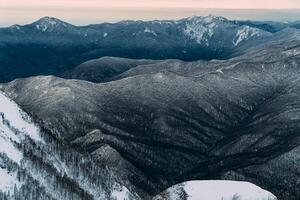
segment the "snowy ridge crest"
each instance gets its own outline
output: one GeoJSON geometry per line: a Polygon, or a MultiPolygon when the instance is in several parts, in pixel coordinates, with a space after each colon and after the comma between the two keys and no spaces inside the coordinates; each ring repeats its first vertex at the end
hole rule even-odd
{"type": "Polygon", "coordinates": [[[233,41],[234,46],[236,46],[240,44],[241,42],[246,41],[253,37],[259,37],[263,35],[263,32],[260,30],[256,28],[254,28],[247,26],[243,26],[242,28],[238,29],[235,37],[233,41]]]}
{"type": "Polygon", "coordinates": [[[16,164],[20,166],[23,159],[23,155],[22,151],[19,147],[22,143],[27,137],[36,142],[43,142],[39,134],[39,128],[34,125],[27,114],[22,111],[17,104],[12,101],[1,92],[0,93],[0,151],[0,168],[0,192],[11,193],[17,188],[20,188],[22,184],[17,178],[17,173],[6,169],[5,164],[8,162],[3,160],[7,159],[11,162],[16,164]]]}
{"type": "Polygon", "coordinates": [[[184,30],[184,33],[191,38],[196,40],[198,44],[203,44],[207,46],[209,46],[209,42],[210,38],[214,35],[214,29],[218,27],[218,23],[222,22],[226,19],[213,16],[209,15],[211,16],[203,17],[195,17],[189,18],[187,22],[186,27],[184,30]]]}
{"type": "Polygon", "coordinates": [[[174,186],[166,190],[166,191],[154,198],[154,200],[278,200],[275,196],[269,192],[253,184],[247,182],[227,181],[190,181],[188,182],[182,183],[174,186]]]}

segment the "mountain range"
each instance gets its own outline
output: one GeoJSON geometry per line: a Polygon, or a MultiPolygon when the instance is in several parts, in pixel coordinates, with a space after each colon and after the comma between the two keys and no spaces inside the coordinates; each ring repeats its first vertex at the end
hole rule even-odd
{"type": "Polygon", "coordinates": [[[298,200],[300,196],[300,137],[299,133],[300,107],[300,33],[298,22],[285,23],[273,22],[236,21],[220,17],[208,16],[204,17],[193,17],[176,21],[125,21],[113,24],[103,24],[78,27],[54,18],[46,17],[28,25],[0,29],[0,67],[1,71],[0,102],[0,177],[4,177],[7,182],[0,182],[0,199],[44,199],[163,200],[199,200],[200,196],[209,200],[298,200]]]}
{"type": "Polygon", "coordinates": [[[204,17],[193,17],[175,21],[174,20],[152,21],[122,21],[114,24],[108,23],[90,25],[78,27],[55,18],[51,17],[44,17],[33,23],[24,26],[16,25],[6,28],[0,28],[0,69],[3,73],[0,74],[0,82],[6,82],[17,78],[38,75],[60,75],[65,72],[88,60],[95,59],[105,56],[122,57],[136,59],[153,59],[157,60],[170,59],[178,59],[186,61],[221,59],[227,59],[245,53],[248,48],[264,43],[275,37],[283,30],[288,29],[299,28],[299,22],[287,23],[241,21],[229,20],[222,17],[210,16],[204,17]]]}
{"type": "Polygon", "coordinates": [[[75,151],[88,156],[99,165],[108,167],[120,183],[143,199],[152,197],[175,184],[191,180],[200,180],[215,179],[249,181],[265,188],[283,200],[295,200],[299,198],[299,147],[300,142],[299,131],[299,78],[300,30],[286,29],[268,42],[248,49],[247,53],[228,60],[219,60],[186,62],[178,60],[155,61],[151,60],[135,60],[106,57],[85,63],[67,74],[73,74],[86,68],[100,74],[100,79],[92,82],[92,73],[75,77],[79,79],[65,79],[52,76],[39,76],[15,80],[1,86],[1,90],[14,101],[51,135],[75,151]],[[112,73],[106,72],[112,62],[112,73]],[[289,33],[289,37],[282,37],[289,33]],[[106,73],[108,79],[103,78],[106,73]],[[124,61],[124,66],[120,65],[124,61]]]}

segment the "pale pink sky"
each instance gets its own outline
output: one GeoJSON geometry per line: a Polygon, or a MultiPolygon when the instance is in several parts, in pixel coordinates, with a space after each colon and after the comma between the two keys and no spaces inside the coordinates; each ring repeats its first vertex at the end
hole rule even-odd
{"type": "Polygon", "coordinates": [[[276,21],[300,20],[300,0],[0,0],[0,26],[8,26],[14,24],[26,24],[45,16],[53,16],[69,22],[82,25],[91,23],[112,22],[129,19],[137,20],[168,19],[176,19],[196,15],[206,15],[210,14],[217,15],[221,15],[233,19],[278,20],[276,21]],[[250,10],[253,9],[268,9],[273,11],[261,10],[250,10]],[[237,9],[251,9],[249,10],[240,10],[237,9]],[[293,9],[287,11],[282,9],[293,9]]]}
{"type": "Polygon", "coordinates": [[[0,0],[0,7],[17,7],[52,6],[64,7],[68,6],[85,7],[131,7],[129,8],[136,7],[186,7],[193,8],[197,7],[206,8],[256,8],[280,9],[293,8],[300,8],[300,0],[0,0]]]}

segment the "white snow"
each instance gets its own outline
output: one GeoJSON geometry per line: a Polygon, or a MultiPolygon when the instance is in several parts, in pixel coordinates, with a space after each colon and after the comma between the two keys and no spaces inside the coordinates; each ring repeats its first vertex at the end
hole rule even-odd
{"type": "Polygon", "coordinates": [[[226,67],[221,67],[215,71],[218,73],[224,74],[222,73],[224,73],[223,70],[227,70],[235,68],[238,64],[241,64],[239,62],[235,63],[226,67]]]}
{"type": "Polygon", "coordinates": [[[154,75],[155,80],[156,79],[162,79],[164,77],[163,73],[160,72],[154,75]]]}
{"type": "Polygon", "coordinates": [[[220,68],[215,71],[217,72],[223,74],[223,73],[222,69],[224,68],[220,68]]]}
{"type": "Polygon", "coordinates": [[[43,31],[41,32],[45,32],[48,28],[48,26],[46,25],[42,25],[42,26],[38,24],[37,26],[36,24],[36,29],[41,30],[43,31]]]}
{"type": "Polygon", "coordinates": [[[239,199],[244,200],[262,200],[275,199],[275,197],[270,193],[258,187],[253,184],[245,182],[223,181],[192,181],[186,183],[184,187],[186,192],[189,196],[189,200],[212,200],[216,199],[231,200],[235,197],[239,197],[239,199]],[[204,194],[201,192],[200,191],[204,191],[204,194]]]}
{"type": "Polygon", "coordinates": [[[20,32],[24,33],[24,32],[20,26],[16,24],[14,26],[13,24],[10,28],[13,30],[16,30],[20,32]]]}
{"type": "Polygon", "coordinates": [[[129,193],[130,195],[130,193],[126,187],[122,186],[115,185],[114,188],[113,193],[112,191],[112,195],[111,195],[114,200],[130,200],[129,193]]]}
{"type": "Polygon", "coordinates": [[[284,51],[283,54],[290,56],[295,56],[300,55],[300,49],[296,48],[294,49],[292,49],[284,51]]]}
{"type": "Polygon", "coordinates": [[[208,46],[211,39],[214,35],[220,28],[229,33],[230,39],[228,40],[232,40],[233,45],[237,46],[239,44],[244,41],[248,40],[253,37],[257,36],[258,37],[263,35],[267,35],[271,34],[259,29],[244,25],[245,26],[236,26],[228,22],[226,18],[209,15],[205,17],[192,17],[187,20],[185,29],[183,30],[185,35],[186,35],[192,39],[194,39],[200,44],[208,46]]]}
{"type": "Polygon", "coordinates": [[[1,126],[0,128],[0,132],[1,136],[0,137],[0,153],[5,154],[9,159],[18,164],[20,164],[23,157],[22,152],[20,151],[15,147],[13,142],[9,140],[10,139],[6,137],[2,137],[1,126]]]}
{"type": "Polygon", "coordinates": [[[212,16],[208,16],[206,17],[195,17],[189,18],[189,20],[187,24],[186,23],[186,28],[184,29],[184,33],[191,38],[195,39],[199,44],[204,44],[208,46],[209,44],[209,39],[214,35],[214,31],[217,26],[216,20],[219,20],[219,18],[212,16]]]}
{"type": "Polygon", "coordinates": [[[46,17],[42,18],[42,19],[37,22],[40,22],[36,25],[36,29],[39,30],[41,30],[43,32],[50,31],[54,31],[52,30],[56,27],[62,26],[67,27],[67,24],[57,20],[57,19],[49,17],[46,17]]]}
{"type": "Polygon", "coordinates": [[[20,26],[16,25],[14,26],[17,30],[21,30],[20,26]]]}
{"type": "Polygon", "coordinates": [[[261,36],[262,34],[262,33],[259,29],[250,27],[248,26],[243,26],[242,28],[238,29],[235,37],[233,41],[234,46],[236,46],[242,42],[248,40],[252,37],[257,36],[261,36]]]}
{"type": "MultiPolygon", "coordinates": [[[[183,200],[180,196],[180,190],[184,189],[184,190],[188,196],[187,200],[237,200],[235,199],[242,200],[278,200],[275,196],[269,192],[255,185],[248,182],[228,181],[217,181],[211,180],[213,181],[192,181],[186,182],[182,184],[176,185],[170,188],[166,191],[169,197],[169,200],[183,200]]],[[[160,199],[159,195],[156,199],[160,199]]]]}
{"type": "Polygon", "coordinates": [[[20,164],[23,157],[22,152],[15,145],[20,144],[22,139],[24,139],[24,134],[36,141],[42,141],[39,135],[39,129],[30,121],[29,116],[22,111],[17,104],[12,101],[2,93],[0,91],[0,106],[1,104],[0,111],[0,153],[6,155],[9,159],[18,164],[20,164]]]}
{"type": "Polygon", "coordinates": [[[172,187],[168,189],[169,191],[169,199],[167,200],[182,200],[178,198],[182,197],[181,196],[182,191],[184,191],[183,188],[184,185],[183,184],[179,184],[178,187],[172,187]],[[181,187],[183,189],[177,189],[181,187]]]}
{"type": "Polygon", "coordinates": [[[155,35],[153,36],[157,36],[156,32],[152,30],[150,30],[147,26],[144,31],[145,33],[149,33],[155,35]]]}
{"type": "Polygon", "coordinates": [[[0,106],[1,104],[0,110],[0,114],[3,113],[5,119],[9,121],[11,127],[12,127],[16,129],[22,133],[29,136],[31,138],[36,141],[42,141],[42,140],[39,135],[39,128],[33,124],[28,115],[21,110],[17,104],[12,101],[1,92],[0,93],[0,106]]]}
{"type": "Polygon", "coordinates": [[[203,21],[208,24],[214,22],[212,21],[217,21],[215,20],[220,21],[225,21],[226,19],[227,18],[212,15],[208,15],[208,16],[203,17],[203,21]]]}
{"type": "Polygon", "coordinates": [[[0,168],[0,191],[8,193],[7,192],[13,193],[15,186],[17,189],[21,187],[22,184],[18,181],[15,174],[14,173],[10,173],[5,169],[0,168]]]}
{"type": "Polygon", "coordinates": [[[21,138],[17,137],[17,135],[5,124],[4,123],[1,115],[0,117],[0,137],[2,137],[16,143],[20,143],[20,139],[21,138]]]}

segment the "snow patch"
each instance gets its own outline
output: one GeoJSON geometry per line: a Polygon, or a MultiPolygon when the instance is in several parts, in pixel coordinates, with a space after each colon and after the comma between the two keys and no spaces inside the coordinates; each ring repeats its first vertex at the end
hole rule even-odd
{"type": "Polygon", "coordinates": [[[223,70],[227,70],[235,68],[239,63],[235,63],[226,67],[221,67],[215,71],[218,73],[222,73],[223,74],[224,73],[223,70]]]}
{"type": "Polygon", "coordinates": [[[156,32],[152,30],[150,30],[147,26],[144,31],[145,33],[149,33],[155,35],[153,36],[157,36],[156,32]]]}
{"type": "Polygon", "coordinates": [[[128,189],[126,187],[122,186],[115,185],[114,188],[113,192],[112,190],[112,195],[111,195],[113,199],[114,200],[130,200],[130,193],[128,189]]]}
{"type": "Polygon", "coordinates": [[[17,30],[21,30],[20,26],[18,25],[14,25],[14,26],[17,30]]]}
{"type": "Polygon", "coordinates": [[[298,48],[294,49],[287,50],[283,52],[282,53],[288,56],[295,56],[300,55],[300,49],[296,49],[298,48]]]}
{"type": "Polygon", "coordinates": [[[213,16],[210,16],[206,17],[197,17],[189,18],[189,19],[184,30],[184,34],[185,34],[191,38],[196,40],[198,44],[203,44],[207,46],[209,45],[209,39],[214,35],[215,29],[218,26],[216,22],[217,18],[213,16]]]}
{"type": "Polygon", "coordinates": [[[17,179],[15,174],[14,173],[10,173],[5,169],[0,168],[0,191],[7,193],[9,192],[11,195],[14,191],[14,187],[15,188],[19,189],[21,187],[22,183],[20,183],[17,179]]]}
{"type": "Polygon", "coordinates": [[[0,154],[5,154],[9,159],[18,164],[20,164],[23,157],[22,153],[15,147],[13,142],[8,138],[4,136],[4,137],[2,136],[1,127],[0,128],[0,154]]]}
{"type": "Polygon", "coordinates": [[[9,28],[12,30],[14,30],[24,33],[24,32],[20,26],[16,24],[14,25],[13,25],[9,28]]]}
{"type": "Polygon", "coordinates": [[[168,196],[167,200],[181,200],[186,199],[181,196],[186,196],[188,200],[236,200],[234,199],[243,200],[278,200],[275,196],[269,192],[253,184],[247,182],[227,181],[215,181],[191,181],[176,185],[170,188],[165,192],[161,195],[155,198],[155,200],[161,200],[163,196],[168,196]]]}
{"type": "Polygon", "coordinates": [[[49,17],[45,17],[41,19],[36,23],[39,23],[35,25],[37,26],[35,26],[37,30],[41,30],[43,32],[49,31],[53,31],[55,27],[56,28],[60,26],[65,27],[67,27],[67,24],[58,20],[54,18],[49,17]]]}
{"type": "Polygon", "coordinates": [[[156,74],[153,76],[157,79],[162,79],[164,77],[163,73],[160,72],[156,74]]]}
{"type": "Polygon", "coordinates": [[[5,119],[9,121],[11,127],[18,130],[19,131],[25,135],[27,135],[31,138],[36,141],[40,141],[41,142],[42,140],[39,134],[40,131],[38,127],[34,125],[30,118],[26,113],[21,110],[17,104],[12,101],[2,93],[0,91],[0,106],[1,104],[0,110],[0,114],[2,114],[4,118],[5,119]]]}
{"type": "Polygon", "coordinates": [[[220,68],[215,71],[217,72],[223,74],[223,73],[222,69],[224,68],[220,68]]]}
{"type": "Polygon", "coordinates": [[[259,29],[250,27],[248,26],[243,26],[242,28],[238,29],[235,37],[233,41],[234,46],[236,46],[242,42],[248,40],[253,37],[255,36],[260,37],[258,36],[262,36],[262,32],[259,29]]]}

